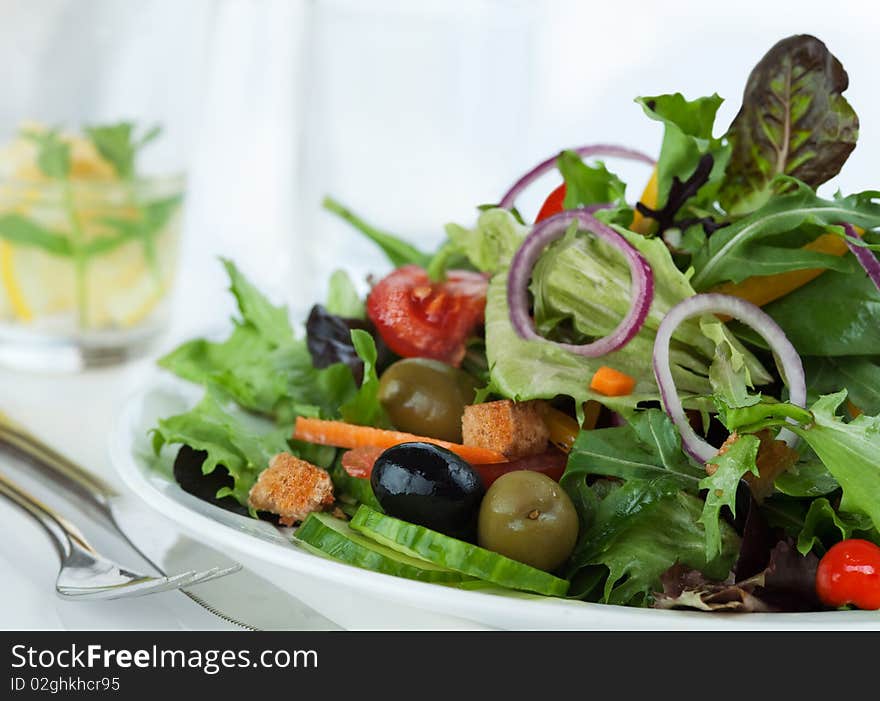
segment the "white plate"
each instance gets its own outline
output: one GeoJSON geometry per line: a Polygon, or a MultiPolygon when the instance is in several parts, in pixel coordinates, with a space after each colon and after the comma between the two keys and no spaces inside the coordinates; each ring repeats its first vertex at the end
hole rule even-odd
{"type": "Polygon", "coordinates": [[[240,516],[211,505],[184,492],[160,466],[169,466],[173,449],[167,450],[159,461],[152,454],[147,433],[163,417],[182,412],[197,402],[201,390],[173,379],[159,378],[127,403],[110,438],[111,461],[126,484],[152,508],[198,538],[262,572],[272,572],[275,583],[344,626],[360,628],[487,627],[515,629],[880,629],[880,613],[854,611],[776,614],[717,614],[632,608],[542,597],[528,594],[476,592],[417,582],[359,569],[308,553],[291,542],[284,532],[264,522],[240,516]]]}

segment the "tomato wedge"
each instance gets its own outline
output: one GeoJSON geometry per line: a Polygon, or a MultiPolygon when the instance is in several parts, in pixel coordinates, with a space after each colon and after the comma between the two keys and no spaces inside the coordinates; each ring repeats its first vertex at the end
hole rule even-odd
{"type": "Polygon", "coordinates": [[[536,218],[536,223],[560,213],[564,210],[564,202],[567,192],[565,182],[550,193],[544,202],[536,218]]]}
{"type": "Polygon", "coordinates": [[[385,448],[370,446],[362,446],[354,449],[347,450],[341,457],[341,465],[349,476],[357,478],[369,478],[371,474],[373,465],[378,457],[384,452],[385,448]]]}
{"type": "Polygon", "coordinates": [[[556,448],[539,455],[526,457],[504,463],[473,465],[474,470],[480,475],[484,485],[487,489],[493,482],[506,473],[521,470],[529,470],[542,473],[558,482],[564,472],[568,456],[556,448]]]}
{"type": "Polygon", "coordinates": [[[367,299],[367,312],[386,345],[395,353],[403,357],[424,357],[443,361],[455,366],[460,364],[465,354],[465,341],[474,328],[484,321],[487,288],[488,284],[485,275],[469,271],[449,270],[443,282],[431,282],[425,270],[417,265],[406,265],[394,271],[374,286],[367,299]]]}

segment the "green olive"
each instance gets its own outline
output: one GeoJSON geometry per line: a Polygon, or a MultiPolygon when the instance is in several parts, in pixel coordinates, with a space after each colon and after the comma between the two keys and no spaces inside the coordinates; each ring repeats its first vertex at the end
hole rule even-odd
{"type": "Polygon", "coordinates": [[[476,387],[476,380],[463,371],[436,360],[421,358],[408,358],[396,362],[387,368],[380,379],[379,398],[391,421],[399,430],[458,443],[462,440],[461,421],[465,406],[473,403],[476,387]]]}
{"type": "Polygon", "coordinates": [[[490,486],[481,503],[478,525],[478,542],[483,547],[542,570],[551,571],[560,566],[570,555],[578,537],[579,522],[576,510],[571,500],[557,482],[544,474],[527,470],[518,470],[502,475],[490,486]]]}

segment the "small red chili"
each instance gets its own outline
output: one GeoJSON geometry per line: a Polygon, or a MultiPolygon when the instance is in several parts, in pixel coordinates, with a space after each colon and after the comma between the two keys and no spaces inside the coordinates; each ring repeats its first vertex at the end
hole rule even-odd
{"type": "Polygon", "coordinates": [[[851,604],[863,610],[880,610],[880,547],[868,541],[860,539],[848,539],[836,544],[830,548],[819,563],[816,578],[816,588],[818,596],[826,605],[836,607],[851,604]]]}

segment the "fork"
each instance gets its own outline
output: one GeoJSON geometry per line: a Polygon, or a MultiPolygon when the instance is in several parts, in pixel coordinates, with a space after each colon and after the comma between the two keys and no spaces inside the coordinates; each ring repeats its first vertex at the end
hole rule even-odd
{"type": "Polygon", "coordinates": [[[79,600],[107,600],[134,597],[187,587],[212,580],[238,570],[240,565],[225,568],[217,567],[198,572],[192,570],[171,576],[151,576],[128,570],[97,552],[74,525],[0,473],[0,494],[15,504],[36,520],[45,530],[51,538],[60,558],[60,568],[56,583],[56,591],[61,597],[79,600]]]}

